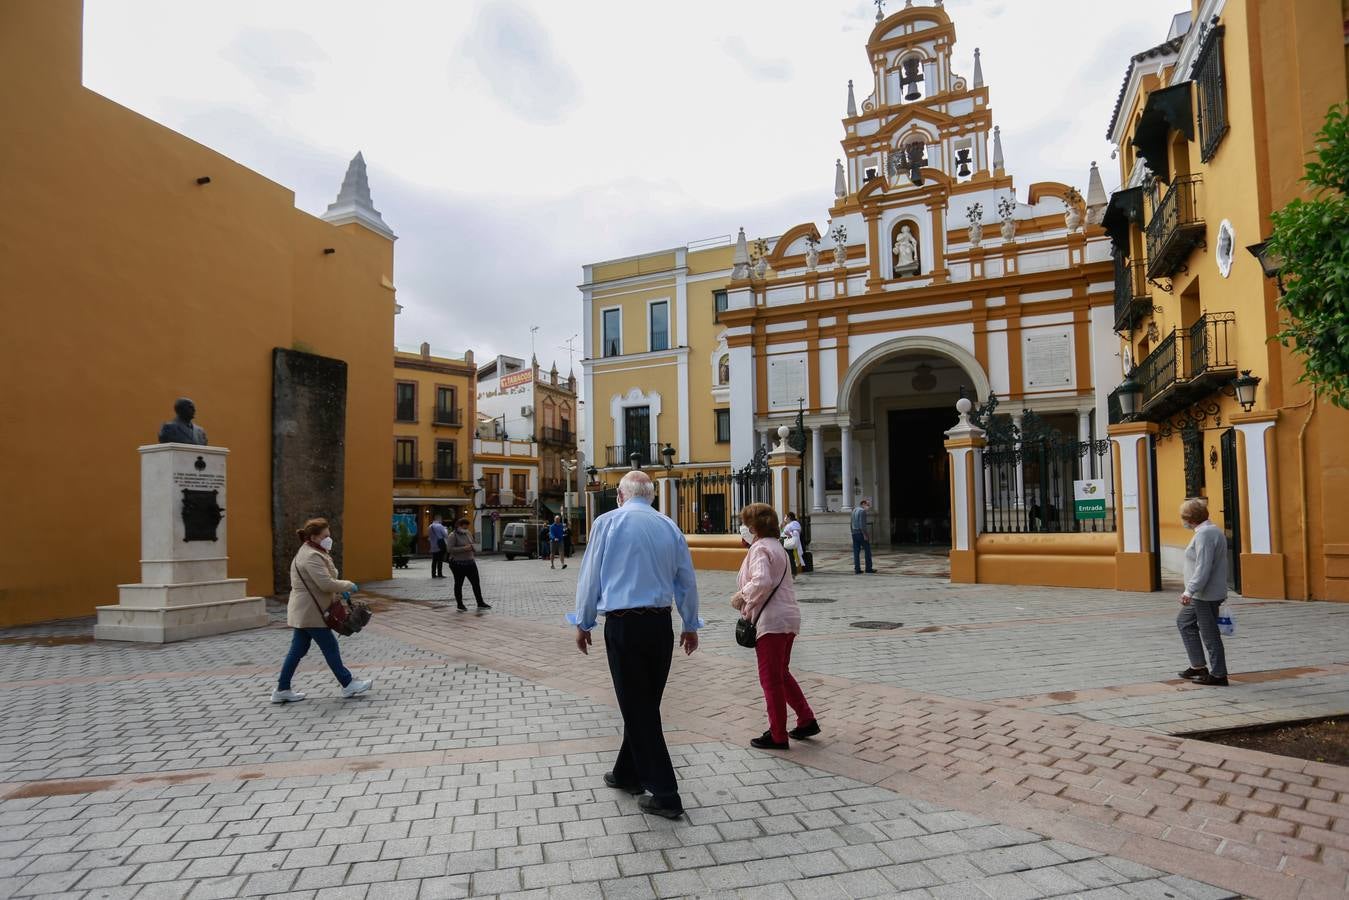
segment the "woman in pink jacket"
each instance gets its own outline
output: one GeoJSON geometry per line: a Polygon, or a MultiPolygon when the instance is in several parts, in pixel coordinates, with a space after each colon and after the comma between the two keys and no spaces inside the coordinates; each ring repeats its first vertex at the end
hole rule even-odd
{"type": "Polygon", "coordinates": [[[741,536],[751,546],[738,574],[738,590],[731,604],[741,611],[742,617],[756,623],[757,639],[755,647],[761,684],[765,695],[770,730],[751,740],[752,747],[763,749],[789,749],[788,737],[800,740],[821,733],[816,718],[798,684],[789,671],[791,648],[800,628],[800,611],[789,569],[790,561],[781,543],[778,517],[772,507],[762,503],[753,503],[741,510],[741,536]],[[788,732],[786,725],[787,705],[797,714],[797,727],[788,732]]]}

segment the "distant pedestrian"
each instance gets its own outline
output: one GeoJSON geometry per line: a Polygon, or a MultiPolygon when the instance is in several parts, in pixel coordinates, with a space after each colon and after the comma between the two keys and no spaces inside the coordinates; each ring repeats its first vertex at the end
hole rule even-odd
{"type": "Polygon", "coordinates": [[[1219,609],[1227,597],[1228,550],[1225,534],[1210,520],[1206,501],[1199,497],[1185,500],[1180,509],[1180,516],[1186,528],[1195,530],[1185,552],[1184,577],[1184,592],[1180,598],[1181,609],[1177,617],[1177,623],[1191,666],[1178,674],[1200,685],[1225,686],[1229,684],[1223,643],[1218,624],[1219,609]]]}
{"type": "Polygon", "coordinates": [[[475,558],[475,549],[473,539],[469,531],[469,520],[461,517],[455,524],[455,531],[450,534],[447,544],[447,553],[451,573],[454,579],[454,593],[458,610],[463,611],[467,609],[463,601],[463,584],[466,577],[471,585],[478,609],[491,609],[490,605],[483,601],[479,573],[475,558]]]}
{"type": "Polygon", "coordinates": [[[448,530],[443,523],[441,515],[437,514],[428,530],[429,543],[432,554],[432,578],[444,578],[443,570],[449,534],[448,530]]]}
{"type": "Polygon", "coordinates": [[[573,553],[572,533],[569,522],[564,521],[563,544],[563,548],[564,558],[569,558],[573,553]]]}
{"type": "Polygon", "coordinates": [[[560,516],[555,516],[553,523],[548,528],[548,542],[549,550],[548,557],[551,569],[555,569],[555,561],[561,561],[561,569],[567,568],[566,558],[564,554],[565,527],[560,516]]]}
{"type": "Polygon", "coordinates": [[[675,820],[684,814],[675,773],[662,730],[660,706],[671,665],[674,641],[671,620],[671,605],[677,608],[683,623],[679,643],[687,655],[698,649],[698,629],[704,624],[698,615],[698,592],[690,552],[684,536],[672,519],[653,509],[654,486],[647,474],[637,469],[624,474],[618,488],[619,507],[593,520],[578,582],[575,612],[566,617],[576,628],[576,648],[586,655],[598,614],[605,615],[604,642],[613,685],[624,724],[623,741],[612,771],[604,775],[605,785],[634,794],[651,793],[639,799],[641,810],[675,820]]]}
{"type": "Polygon", "coordinates": [[[794,579],[798,573],[798,561],[801,548],[802,527],[794,512],[789,511],[785,512],[785,522],[782,527],[782,540],[783,546],[787,553],[791,566],[791,572],[794,579]]]}
{"type": "Polygon", "coordinates": [[[732,606],[740,610],[742,618],[755,623],[757,636],[755,644],[760,682],[765,698],[769,730],[750,742],[753,747],[763,749],[789,749],[788,737],[800,739],[820,734],[820,729],[815,716],[798,684],[789,671],[791,651],[796,635],[800,632],[801,616],[786,552],[779,540],[779,525],[776,513],[768,504],[755,503],[745,506],[741,513],[741,523],[749,528],[754,538],[738,573],[738,590],[732,599],[732,606]],[[786,725],[787,705],[796,713],[797,727],[788,732],[786,725]]]}
{"type": "Polygon", "coordinates": [[[865,551],[866,573],[876,574],[873,564],[871,545],[868,532],[868,512],[872,506],[869,498],[863,498],[856,508],[852,511],[851,522],[851,532],[855,574],[862,574],[861,557],[862,551],[865,551]]]}
{"type": "Polygon", "coordinates": [[[340,594],[348,595],[359,590],[357,583],[340,579],[330,554],[333,542],[326,518],[312,518],[296,533],[301,545],[290,566],[291,589],[287,609],[287,624],[292,630],[291,645],[282,665],[276,688],[271,697],[272,704],[303,701],[307,694],[290,689],[293,675],[312,643],[317,643],[327,664],[342,686],[342,697],[349,698],[369,691],[373,679],[355,679],[343,664],[337,639],[324,620],[324,613],[340,594]]]}

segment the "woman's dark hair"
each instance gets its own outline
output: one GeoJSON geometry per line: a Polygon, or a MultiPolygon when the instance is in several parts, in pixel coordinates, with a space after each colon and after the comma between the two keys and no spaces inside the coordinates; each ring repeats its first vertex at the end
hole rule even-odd
{"type": "Polygon", "coordinates": [[[324,518],[310,518],[296,533],[300,541],[303,542],[314,539],[325,530],[329,528],[329,522],[324,518]]]}
{"type": "Polygon", "coordinates": [[[460,517],[455,523],[455,528],[466,528],[470,526],[469,519],[460,517]]]}
{"type": "Polygon", "coordinates": [[[780,529],[778,517],[774,509],[766,503],[753,503],[745,506],[740,513],[741,522],[751,528],[757,537],[764,538],[780,538],[780,529]]]}
{"type": "Polygon", "coordinates": [[[791,511],[785,512],[785,519],[788,521],[795,521],[797,517],[795,513],[791,511]]]}

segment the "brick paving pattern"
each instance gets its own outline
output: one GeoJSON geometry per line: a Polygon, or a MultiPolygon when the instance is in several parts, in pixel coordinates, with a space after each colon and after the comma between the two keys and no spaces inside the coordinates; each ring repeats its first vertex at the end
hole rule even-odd
{"type": "Polygon", "coordinates": [[[280,627],[159,647],[80,644],[88,622],[0,633],[0,666],[10,683],[0,741],[0,896],[141,897],[867,897],[1343,897],[1349,884],[1349,770],[1202,743],[1162,733],[1174,722],[1255,721],[1284,708],[1346,710],[1346,609],[1322,604],[1246,604],[1238,613],[1243,632],[1231,643],[1235,671],[1262,673],[1220,695],[1166,682],[1179,652],[1166,596],[954,587],[928,575],[858,578],[822,573],[802,580],[801,596],[835,601],[804,606],[805,630],[795,666],[827,733],[777,755],[745,748],[764,716],[750,656],[729,639],[729,573],[699,573],[710,627],[702,653],[675,659],[664,717],[690,817],[677,823],[640,815],[632,798],[601,786],[621,730],[603,657],[577,655],[559,618],[569,608],[576,570],[490,560],[482,563],[492,613],[459,613],[444,603],[448,591],[416,568],[371,592],[412,602],[381,601],[374,626],[342,646],[352,671],[377,678],[371,696],[344,702],[316,652],[304,661],[295,685],[311,699],[284,708],[266,703],[287,638],[280,627]],[[861,618],[903,622],[894,632],[865,632],[848,626],[861,618]]]}

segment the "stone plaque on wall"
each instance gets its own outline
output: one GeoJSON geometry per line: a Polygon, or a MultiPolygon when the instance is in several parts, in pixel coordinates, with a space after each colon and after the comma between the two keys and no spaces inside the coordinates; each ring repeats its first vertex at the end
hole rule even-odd
{"type": "Polygon", "coordinates": [[[1023,366],[1026,389],[1047,389],[1072,387],[1073,381],[1073,365],[1071,335],[1067,330],[1061,331],[1038,331],[1025,334],[1023,342],[1023,366]]]}
{"type": "Polygon", "coordinates": [[[804,355],[793,355],[770,358],[768,362],[768,391],[769,407],[774,409],[785,408],[796,409],[799,405],[799,399],[805,397],[806,385],[806,361],[804,355]]]}
{"type": "Polygon", "coordinates": [[[295,533],[309,517],[328,518],[334,541],[333,559],[341,571],[343,542],[344,464],[347,365],[344,361],[277,347],[273,352],[272,444],[272,506],[274,591],[280,593],[289,592],[289,565],[299,545],[295,533]]]}

